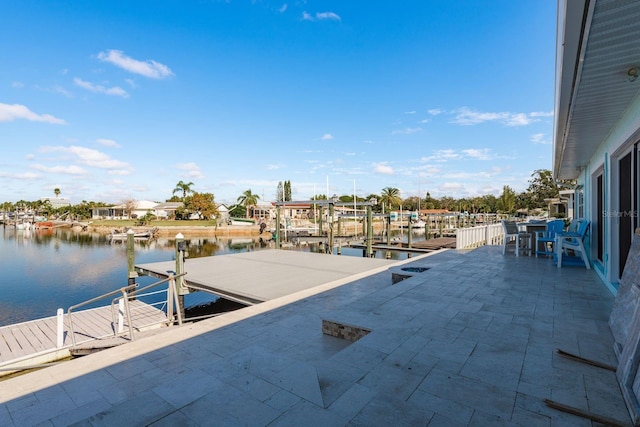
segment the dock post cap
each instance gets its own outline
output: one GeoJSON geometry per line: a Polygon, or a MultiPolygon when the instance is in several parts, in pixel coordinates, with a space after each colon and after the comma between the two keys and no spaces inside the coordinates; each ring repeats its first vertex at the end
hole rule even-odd
{"type": "Polygon", "coordinates": [[[184,237],[182,233],[178,233],[175,237],[177,239],[183,239],[184,237]]]}
{"type": "Polygon", "coordinates": [[[127,232],[127,234],[134,234],[134,231],[131,229],[130,228],[127,232]]]}

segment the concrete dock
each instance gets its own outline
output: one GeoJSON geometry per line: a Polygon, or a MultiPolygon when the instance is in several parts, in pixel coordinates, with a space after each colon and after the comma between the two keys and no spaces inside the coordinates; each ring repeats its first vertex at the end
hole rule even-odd
{"type": "Polygon", "coordinates": [[[589,359],[615,364],[613,341],[607,322],[614,298],[593,271],[575,267],[558,269],[549,258],[502,256],[500,247],[484,247],[464,254],[453,250],[411,259],[406,266],[430,268],[392,286],[389,270],[347,282],[322,285],[268,301],[89,356],[4,381],[0,388],[0,426],[50,425],[255,426],[385,426],[389,425],[468,426],[593,426],[592,421],[545,406],[546,398],[629,424],[629,417],[613,372],[562,358],[556,352],[557,347],[589,359]],[[370,332],[354,342],[322,334],[322,320],[364,328],[370,332]]]}

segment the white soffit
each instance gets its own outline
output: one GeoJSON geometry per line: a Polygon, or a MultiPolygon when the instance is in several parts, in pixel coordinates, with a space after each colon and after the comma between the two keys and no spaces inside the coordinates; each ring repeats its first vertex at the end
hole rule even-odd
{"type": "Polygon", "coordinates": [[[640,91],[640,77],[631,82],[627,75],[629,68],[636,67],[640,70],[640,0],[592,0],[590,13],[583,16],[569,16],[573,13],[582,13],[570,7],[574,0],[568,0],[563,39],[562,67],[556,103],[556,131],[554,145],[554,172],[558,179],[572,179],[577,177],[580,169],[585,166],[640,91]],[[565,33],[574,30],[568,23],[579,19],[584,25],[583,45],[571,46],[564,41],[572,38],[577,41],[579,36],[565,33]],[[582,48],[579,52],[566,52],[572,48],[582,48]],[[583,58],[581,62],[576,60],[576,55],[583,58]],[[565,114],[561,111],[564,104],[565,114]]]}

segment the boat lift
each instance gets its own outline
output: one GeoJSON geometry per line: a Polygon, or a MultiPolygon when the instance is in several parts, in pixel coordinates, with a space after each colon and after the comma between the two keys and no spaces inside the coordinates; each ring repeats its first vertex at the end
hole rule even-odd
{"type": "MultiPolygon", "coordinates": [[[[377,200],[373,198],[365,202],[339,202],[335,195],[332,199],[324,200],[290,201],[276,202],[276,232],[275,234],[276,248],[281,249],[281,235],[280,231],[281,217],[281,208],[291,205],[296,205],[307,204],[321,207],[328,206],[330,219],[328,229],[328,253],[332,255],[334,247],[334,233],[333,226],[336,216],[335,211],[335,207],[354,207],[354,215],[348,215],[348,217],[357,218],[362,216],[355,213],[356,207],[366,207],[366,244],[365,257],[373,257],[373,251],[372,247],[373,237],[373,216],[372,207],[377,204],[377,200]]],[[[322,233],[322,215],[320,215],[319,228],[319,232],[322,233]]]]}

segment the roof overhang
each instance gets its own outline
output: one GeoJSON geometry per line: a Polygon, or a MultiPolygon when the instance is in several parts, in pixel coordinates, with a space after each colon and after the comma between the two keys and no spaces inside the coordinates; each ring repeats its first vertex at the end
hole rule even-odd
{"type": "Polygon", "coordinates": [[[638,94],[640,89],[640,77],[632,82],[628,74],[630,69],[636,67],[640,70],[640,2],[627,0],[558,0],[558,25],[556,47],[556,65],[553,164],[553,174],[556,179],[576,179],[638,94]]]}

